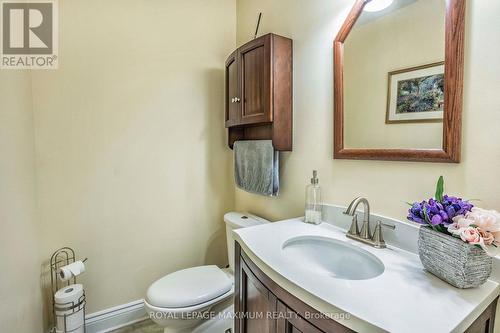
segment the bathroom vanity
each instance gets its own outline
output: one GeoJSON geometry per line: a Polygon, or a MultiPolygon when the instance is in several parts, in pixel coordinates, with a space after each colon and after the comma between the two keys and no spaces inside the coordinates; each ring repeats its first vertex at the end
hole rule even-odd
{"type": "MultiPolygon", "coordinates": [[[[318,226],[305,224],[299,218],[269,224],[235,231],[235,311],[238,315],[235,320],[236,333],[336,332],[493,332],[497,300],[500,292],[498,283],[490,280],[480,287],[471,289],[457,289],[424,271],[417,254],[391,245],[394,235],[388,237],[388,248],[377,249],[345,237],[346,227],[324,222],[318,226]],[[352,264],[348,261],[338,262],[339,256],[352,259],[352,264]]],[[[401,234],[411,235],[413,227],[391,220],[401,234]]],[[[348,223],[348,218],[344,217],[341,224],[348,223]]]]}
{"type": "Polygon", "coordinates": [[[235,325],[236,332],[282,333],[295,332],[355,332],[340,324],[324,316],[319,312],[285,290],[260,270],[256,264],[242,251],[240,246],[236,242],[235,257],[239,258],[236,263],[237,275],[235,279],[235,313],[249,313],[248,318],[238,318],[235,325]],[[262,318],[258,318],[258,314],[262,314],[262,318]]]}

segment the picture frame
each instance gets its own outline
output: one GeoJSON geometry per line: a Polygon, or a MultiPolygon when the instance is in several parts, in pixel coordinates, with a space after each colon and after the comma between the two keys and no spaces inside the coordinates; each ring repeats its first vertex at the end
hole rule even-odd
{"type": "Polygon", "coordinates": [[[388,90],[386,120],[386,124],[409,123],[443,122],[444,98],[444,62],[437,62],[420,66],[412,67],[394,71],[388,73],[388,90]]]}

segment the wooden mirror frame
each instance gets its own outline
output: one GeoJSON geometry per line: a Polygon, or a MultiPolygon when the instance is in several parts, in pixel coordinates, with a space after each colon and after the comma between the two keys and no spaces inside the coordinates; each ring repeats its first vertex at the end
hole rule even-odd
{"type": "Polygon", "coordinates": [[[344,52],[344,43],[357,20],[363,11],[364,6],[372,0],[356,0],[354,5],[341,28],[334,42],[334,159],[384,160],[459,163],[461,154],[461,122],[463,98],[464,37],[465,33],[465,0],[446,0],[445,29],[445,69],[443,131],[443,149],[384,149],[344,148],[344,97],[343,92],[344,52]]]}

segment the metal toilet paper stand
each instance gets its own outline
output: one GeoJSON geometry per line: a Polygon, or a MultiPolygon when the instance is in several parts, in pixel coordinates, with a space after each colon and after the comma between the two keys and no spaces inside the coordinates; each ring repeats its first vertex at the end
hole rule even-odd
{"type": "MultiPolygon", "coordinates": [[[[72,248],[64,247],[55,251],[52,255],[50,260],[51,276],[52,300],[52,310],[54,321],[54,326],[51,331],[53,333],[67,333],[77,331],[75,330],[71,331],[67,329],[68,325],[68,318],[79,315],[83,310],[83,332],[86,333],[85,322],[85,308],[86,302],[85,291],[83,291],[83,295],[75,302],[70,302],[62,304],[60,303],[56,303],[54,295],[59,289],[76,283],[76,276],[73,277],[67,281],[61,281],[58,277],[59,268],[74,263],[76,260],[75,252],[72,248]],[[62,331],[57,329],[57,322],[62,320],[64,329],[62,331]],[[62,315],[57,312],[64,313],[62,315]]],[[[87,262],[87,258],[82,261],[87,262]]]]}

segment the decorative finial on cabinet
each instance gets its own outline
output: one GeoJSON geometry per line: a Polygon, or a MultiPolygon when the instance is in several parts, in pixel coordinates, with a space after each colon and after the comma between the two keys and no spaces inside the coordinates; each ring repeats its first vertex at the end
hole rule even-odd
{"type": "Polygon", "coordinates": [[[254,36],[254,39],[256,39],[258,34],[258,32],[260,25],[262,14],[262,12],[259,12],[259,14],[256,28],[254,36]]]}

